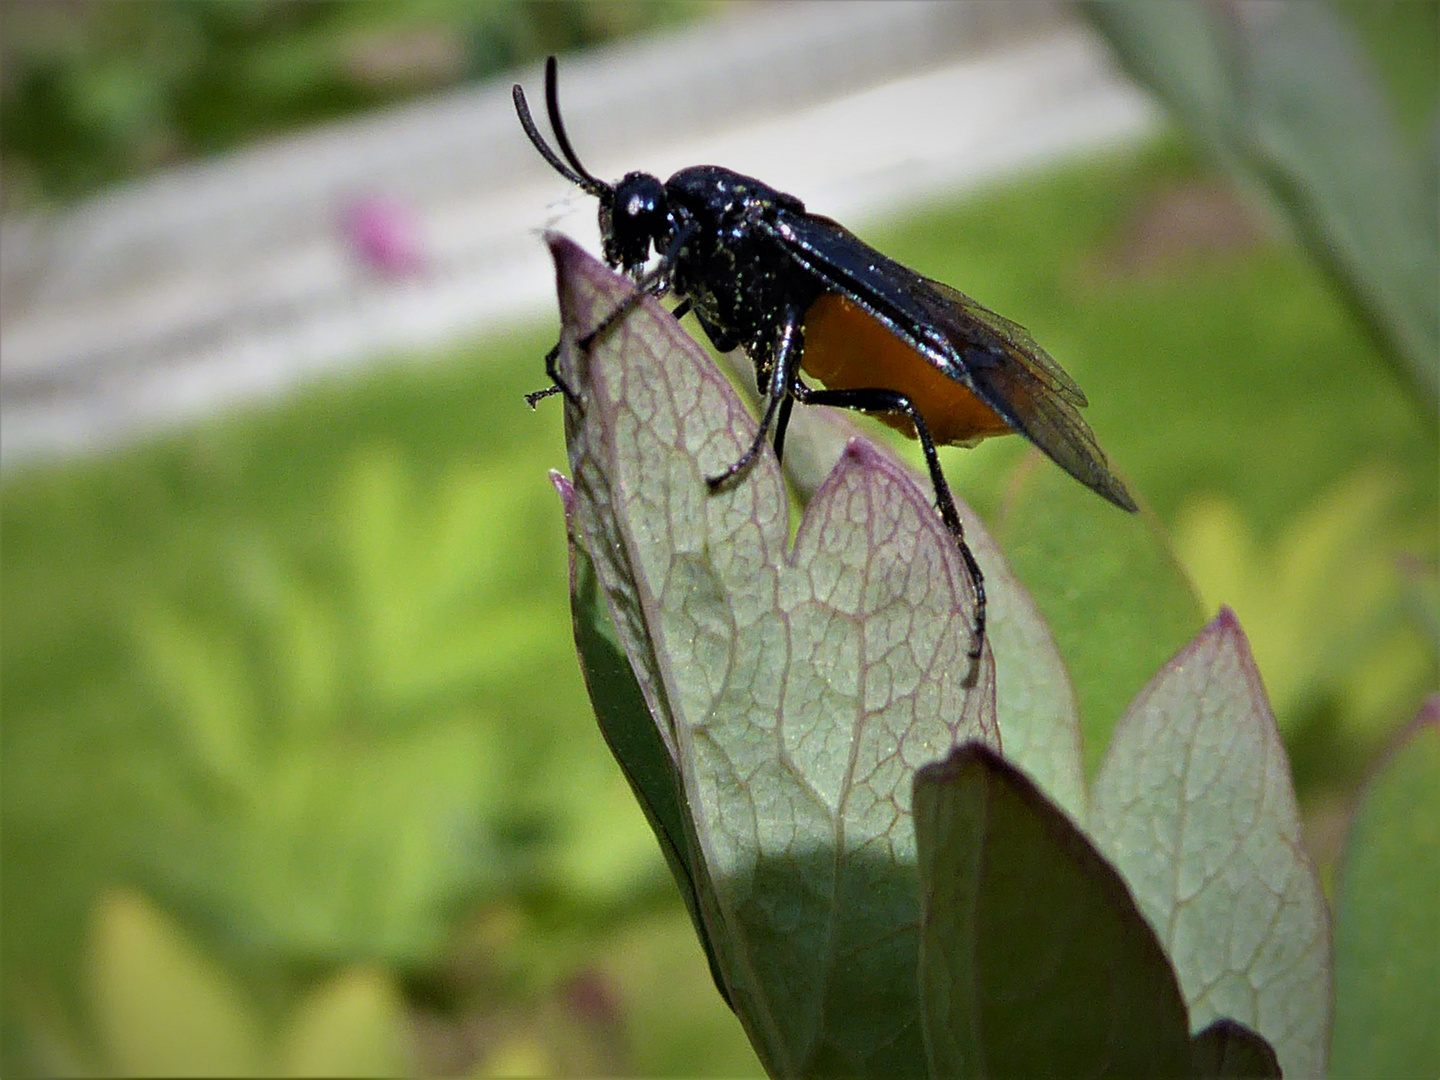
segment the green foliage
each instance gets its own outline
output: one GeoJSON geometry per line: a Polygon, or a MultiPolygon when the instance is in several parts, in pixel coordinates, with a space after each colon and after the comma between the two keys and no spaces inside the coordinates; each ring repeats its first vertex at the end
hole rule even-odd
{"type": "Polygon", "coordinates": [[[197,4],[165,0],[145,4],[60,7],[32,0],[0,6],[0,65],[6,70],[0,100],[6,121],[0,135],[7,201],[70,199],[164,163],[214,153],[245,142],[502,72],[545,54],[595,44],[644,28],[694,17],[693,6],[655,0],[620,5],[577,0],[539,4],[512,0],[475,4],[444,0],[408,0],[374,5],[331,2],[299,4],[262,0],[197,4]]]}
{"type": "Polygon", "coordinates": [[[1221,1019],[1193,1037],[1187,1031],[1186,1006],[1162,946],[1137,908],[1122,878],[1064,813],[1054,806],[1019,770],[983,747],[972,743],[917,771],[914,808],[923,909],[920,990],[930,1076],[1122,1076],[1280,1077],[1276,1056],[1264,1039],[1235,1020],[1221,1019]]]}
{"type": "Polygon", "coordinates": [[[1370,79],[1359,45],[1343,21],[1322,4],[1285,4],[1247,18],[1240,9],[1211,9],[1199,3],[1155,5],[1119,1],[1090,3],[1086,8],[1131,72],[1162,99],[1210,151],[1272,198],[1315,258],[1370,327],[1410,384],[1431,423],[1440,400],[1440,308],[1434,301],[1440,275],[1440,217],[1433,168],[1427,170],[1396,129],[1391,108],[1370,79]]]}
{"type": "MultiPolygon", "coordinates": [[[[921,1053],[912,990],[915,976],[913,842],[905,826],[912,769],[961,739],[997,742],[992,700],[963,689],[971,609],[958,554],[926,501],[900,470],[858,443],[811,501],[791,549],[787,503],[778,466],[768,457],[731,489],[711,498],[702,482],[744,452],[743,409],[723,378],[678,326],[649,304],[581,360],[573,346],[562,350],[561,371],[587,405],[568,413],[577,538],[583,538],[649,708],[628,722],[654,726],[666,750],[686,820],[689,873],[722,978],[763,1062],[782,1075],[903,1069],[921,1053]]],[[[568,241],[555,239],[566,341],[573,341],[617,305],[626,287],[568,241]]],[[[980,680],[993,696],[993,666],[986,657],[980,680]]]]}
{"type": "Polygon", "coordinates": [[[262,1071],[260,1023],[234,984],[177,929],[140,899],[127,895],[106,896],[97,913],[89,984],[99,1037],[117,1075],[180,1075],[193,1070],[194,1074],[225,1076],[253,1075],[262,1071]]]}
{"type": "MultiPolygon", "coordinates": [[[[1130,159],[1100,162],[980,195],[962,210],[937,210],[867,239],[933,277],[956,283],[989,306],[1025,323],[1086,389],[1096,434],[1131,488],[1175,538],[1174,551],[1208,612],[1229,603],[1246,626],[1292,753],[1302,794],[1352,785],[1388,732],[1440,682],[1440,651],[1429,643],[1411,579],[1440,556],[1435,437],[1403,388],[1315,271],[1252,224],[1244,235],[1245,207],[1171,143],[1161,143],[1130,159]],[[1211,224],[1195,231],[1190,214],[1211,224]]],[[[1100,593],[1088,604],[1069,605],[1068,591],[1087,581],[1100,585],[1127,538],[1151,527],[1092,506],[1040,460],[1028,482],[1047,488],[1020,503],[1033,540],[1007,516],[1015,471],[1025,455],[1017,440],[991,440],[975,450],[943,451],[953,486],[993,524],[1026,588],[1041,605],[1075,677],[1092,771],[1128,696],[1117,691],[1098,712],[1085,697],[1112,693],[1102,680],[1085,683],[1086,619],[1125,601],[1126,593],[1100,593]],[[1095,559],[1044,518],[1053,498],[1091,513],[1095,559]],[[1078,577],[1046,580],[1044,568],[1055,557],[1075,563],[1078,577]]],[[[1132,616],[1172,620],[1156,629],[1175,647],[1199,626],[1199,613],[1182,605],[1132,616]]],[[[1137,664],[1127,677],[1132,695],[1168,653],[1154,647],[1149,668],[1137,664]]],[[[1125,653],[1101,648],[1093,661],[1124,666],[1125,653]]],[[[1173,558],[1152,548],[1160,559],[1147,572],[1157,576],[1173,558]]]]}
{"type": "Polygon", "coordinates": [[[1440,698],[1433,698],[1366,785],[1350,825],[1338,887],[1336,942],[1337,1001],[1331,1075],[1335,1077],[1434,1075],[1440,1068],[1440,1030],[1431,1020],[1440,1013],[1440,906],[1434,901],[1440,876],[1440,698]]]}
{"type": "Polygon", "coordinates": [[[1328,912],[1313,865],[1300,844],[1300,824],[1285,753],[1245,636],[1228,609],[1221,614],[1149,682],[1118,725],[1092,791],[1090,829],[1096,843],[1123,875],[1174,964],[1195,1030],[1223,1018],[1241,1021],[1269,1039],[1287,1076],[1321,1075],[1330,1030],[1331,954],[1328,912]]]}
{"type": "Polygon", "coordinates": [[[403,1001],[391,977],[374,969],[350,968],[318,986],[275,1024],[268,1024],[240,981],[209,957],[188,933],[143,898],[127,890],[111,890],[98,901],[91,923],[85,966],[85,988],[96,1037],[93,1049],[67,1029],[61,1016],[30,1001],[24,1007],[33,1026],[46,1032],[33,1069],[43,1074],[148,1076],[380,1076],[401,1074],[411,1068],[405,1043],[403,1001]]]}
{"type": "MultiPolygon", "coordinates": [[[[1054,634],[1032,596],[1021,583],[1015,567],[1000,546],[982,518],[963,502],[957,504],[967,541],[984,574],[989,594],[990,625],[988,639],[996,666],[996,715],[1005,739],[1005,755],[1035,779],[1048,796],[1077,818],[1085,817],[1085,780],[1081,753],[1082,731],[1076,693],[1054,634]]],[[[875,426],[864,428],[836,410],[812,409],[792,413],[784,464],[785,473],[800,504],[809,503],[852,437],[879,434],[875,426]]],[[[897,465],[905,459],[888,440],[875,448],[897,465]]],[[[1042,566],[1033,587],[1040,593],[1057,576],[1042,566]]],[[[1079,546],[1066,546],[1066,557],[1086,558],[1079,546]]],[[[1183,616],[1193,605],[1186,592],[1179,606],[1183,616]]],[[[928,483],[921,468],[912,472],[917,483],[928,483]]],[[[753,377],[739,380],[753,395],[753,377]]],[[[1094,508],[1092,502],[1082,500],[1082,515],[1094,508]]],[[[1141,542],[1139,546],[1148,558],[1156,553],[1141,542]]],[[[748,366],[749,360],[732,355],[732,360],[748,366]]],[[[1025,543],[1010,536],[1011,547],[1025,543]]],[[[1102,543],[1101,558],[1109,547],[1102,543]]]]}
{"type": "MultiPolygon", "coordinates": [[[[791,534],[777,463],[766,451],[735,486],[710,496],[704,481],[746,450],[754,425],[717,369],[651,298],[586,350],[574,345],[621,303],[630,286],[566,239],[552,236],[564,323],[559,372],[581,401],[566,405],[573,484],[561,483],[578,568],[571,580],[578,638],[607,739],[645,806],[726,996],[773,1076],[912,1074],[926,1054],[933,1075],[1229,1075],[1235,1070],[1311,1075],[1323,1071],[1330,1013],[1329,925],[1317,875],[1298,847],[1298,818],[1280,739],[1243,636],[1227,611],[1157,674],[1124,716],[1093,792],[1092,830],[1112,865],[1038,786],[998,755],[1008,735],[988,651],[973,689],[960,683],[973,606],[952,541],[904,468],[859,440],[851,440],[791,534]],[[629,684],[597,641],[619,642],[635,676],[629,684]]],[[[1028,665],[1027,638],[1043,665],[1054,644],[1029,630],[1011,635],[1007,663],[1028,665]]],[[[1079,776],[1079,739],[1067,740],[1040,761],[1070,753],[1058,777],[1079,776]]],[[[1066,709],[1012,711],[1021,727],[1066,709]]],[[[994,592],[1021,591],[1012,574],[995,575],[994,592]]],[[[1112,587],[1155,593],[1144,574],[1112,587]]],[[[1048,690],[1071,701],[1063,677],[1048,690]]],[[[1020,596],[1002,610],[1033,611],[1020,596]]]]}
{"type": "Polygon", "coordinates": [[[1432,531],[1406,522],[1396,507],[1406,479],[1395,469],[1368,468],[1347,477],[1293,519],[1272,544],[1263,544],[1233,502],[1216,496],[1194,499],[1176,523],[1176,550],[1209,606],[1232,605],[1255,643],[1256,658],[1292,753],[1298,784],[1317,774],[1358,780],[1381,747],[1393,737],[1395,718],[1413,710],[1415,701],[1436,683],[1437,641],[1427,634],[1416,605],[1424,579],[1417,564],[1407,576],[1395,550],[1397,543],[1422,550],[1432,531]],[[1336,701],[1337,716],[1329,730],[1305,729],[1319,701],[1336,701]]]}
{"type": "MultiPolygon", "coordinates": [[[[560,409],[525,410],[519,396],[542,379],[538,361],[554,333],[469,345],[454,354],[324,383],[267,409],[229,417],[98,460],[7,473],[0,498],[0,847],[7,1002],[58,992],[57,1013],[81,1017],[80,957],[96,898],[107,885],[133,881],[229,966],[238,940],[252,942],[238,966],[271,1031],[338,965],[397,959],[395,941],[429,944],[402,966],[406,1010],[435,1010],[475,1032],[483,1016],[488,1069],[688,1073],[696,1060],[727,1074],[759,1068],[686,926],[642,817],[594,731],[567,632],[560,512],[543,470],[561,465],[560,409]],[[474,680],[455,696],[502,786],[494,837],[508,855],[439,908],[407,901],[421,922],[387,944],[369,932],[397,923],[358,917],[368,885],[337,849],[292,881],[262,863],[291,845],[254,846],[253,865],[231,855],[240,834],[260,835],[257,814],[193,790],[203,745],[216,761],[244,762],[258,730],[275,753],[259,776],[308,776],[290,807],[310,837],[340,838],[351,857],[425,849],[391,834],[407,817],[369,808],[350,785],[387,773],[393,751],[406,777],[427,771],[426,755],[445,753],[458,713],[433,694],[457,668],[440,630],[455,610],[425,599],[468,579],[476,588],[457,593],[456,629],[498,657],[473,657],[474,680]],[[621,993],[628,1052],[566,1057],[567,1013],[556,1011],[554,988],[567,973],[594,965],[621,993]],[[330,937],[347,953],[304,964],[276,929],[295,897],[359,937],[330,937]],[[390,657],[364,685],[362,709],[330,700],[350,679],[325,681],[335,655],[390,657]],[[491,492],[493,511],[466,541],[445,544],[448,570],[432,546],[471,498],[491,492]],[[400,605],[383,632],[360,632],[361,582],[397,575],[362,603],[400,605]],[[176,688],[235,685],[262,717],[176,688]],[[301,721],[340,717],[343,754],[301,721]],[[510,626],[532,643],[509,650],[482,628],[510,626]],[[206,728],[205,709],[228,709],[238,732],[206,728]],[[379,708],[378,684],[420,711],[379,708]],[[438,646],[434,656],[404,644],[405,627],[438,646]]],[[[1368,748],[1435,687],[1436,444],[1377,352],[1293,249],[1257,234],[1239,243],[1185,233],[1173,198],[1205,196],[1241,212],[1194,159],[1169,143],[1008,183],[871,236],[888,252],[1026,323],[1083,385],[1101,442],[1160,520],[1180,536],[1177,549],[1208,608],[1232,601],[1245,625],[1265,679],[1291,687],[1275,704],[1290,745],[1303,749],[1302,807],[1367,765],[1368,748]]],[[[1054,711],[1023,766],[1045,793],[1081,821],[1084,791],[1053,659],[1037,666],[1029,707],[1006,649],[1038,655],[1039,619],[1016,646],[1003,641],[1011,616],[992,631],[1002,732],[1018,730],[1007,720],[1007,692],[1019,706],[1054,711]]],[[[1017,439],[944,453],[955,484],[1010,543],[1005,508],[1021,453],[1017,439]]],[[[1064,575],[1015,562],[1018,582],[1062,622],[1064,575]]],[[[3,1009],[7,1074],[28,1061],[40,1027],[3,1009]]],[[[967,528],[989,578],[1007,572],[968,517],[967,528]]],[[[1120,581],[1099,606],[1134,603],[1120,581]]],[[[388,801],[409,788],[398,778],[379,787],[388,801]]]]}
{"type": "Polygon", "coordinates": [[[1122,515],[1037,457],[1013,485],[1000,520],[998,533],[1019,578],[1027,584],[1055,637],[1075,685],[1080,708],[1087,772],[1093,773],[1123,709],[1159,666],[1198,630],[1204,619],[1197,599],[1152,515],[1122,515]]]}
{"type": "Polygon", "coordinates": [[[700,911],[695,872],[698,863],[685,822],[669,749],[658,726],[649,722],[645,694],[637,679],[603,597],[593,561],[574,535],[574,487],[558,473],[551,475],[564,501],[571,554],[571,590],[576,646],[599,728],[624,773],[654,833],[702,944],[717,988],[726,996],[724,981],[700,911]]]}
{"type": "MultiPolygon", "coordinates": [[[[83,1004],[80,946],[96,895],[108,883],[134,883],[201,934],[208,949],[254,981],[265,1008],[298,1008],[298,994],[341,965],[379,961],[390,973],[435,970],[452,946],[457,921],[480,904],[524,893],[584,921],[613,904],[643,904],[664,878],[646,828],[602,754],[566,726],[587,707],[567,639],[563,591],[546,595],[537,582],[564,580],[564,547],[555,500],[539,474],[528,487],[513,482],[557,435],[522,409],[477,434],[466,421],[439,435],[433,417],[502,396],[516,404],[530,380],[519,364],[498,379],[407,373],[351,396],[351,412],[337,417],[328,390],[297,404],[278,438],[266,417],[209,431],[96,466],[11,480],[6,490],[4,565],[4,922],[7,994],[29,983],[59,992],[63,1010],[83,1004]],[[388,409],[381,424],[367,416],[370,393],[388,409]]],[[[537,994],[552,977],[528,964],[525,993],[537,994]]]]}
{"type": "Polygon", "coordinates": [[[1061,1066],[1074,1076],[1180,1076],[1187,1070],[1186,1008],[1161,946],[1142,918],[1119,875],[1019,771],[980,747],[966,746],[919,770],[915,779],[915,820],[923,901],[921,990],[930,1076],[1048,1076],[1061,1066]]]}

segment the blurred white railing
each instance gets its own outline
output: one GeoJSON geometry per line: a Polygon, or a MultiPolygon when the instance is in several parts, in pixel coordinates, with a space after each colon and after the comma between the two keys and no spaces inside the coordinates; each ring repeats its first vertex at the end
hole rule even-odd
{"type": "MultiPolygon", "coordinates": [[[[557,226],[594,245],[594,201],[572,192],[529,147],[513,115],[509,77],[164,174],[112,191],[56,216],[0,222],[0,459],[5,463],[115,443],[126,436],[279,390],[308,374],[477,335],[540,317],[552,301],[553,282],[537,232],[557,226]],[[365,258],[353,213],[379,205],[415,258],[403,263],[365,258]]],[[[1050,2],[887,2],[746,5],[718,21],[561,60],[561,99],[572,138],[590,170],[608,178],[639,167],[663,176],[687,164],[719,162],[798,194],[814,209],[860,224],[991,177],[1097,144],[1135,138],[1152,127],[1153,111],[1112,66],[1099,42],[1050,2]]],[[[535,103],[544,98],[538,66],[521,74],[535,103]]]]}

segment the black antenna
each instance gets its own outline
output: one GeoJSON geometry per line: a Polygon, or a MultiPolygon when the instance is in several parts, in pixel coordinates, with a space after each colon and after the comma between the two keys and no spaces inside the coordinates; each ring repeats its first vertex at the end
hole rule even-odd
{"type": "Polygon", "coordinates": [[[569,142],[560,119],[556,91],[556,59],[553,55],[547,58],[546,79],[547,107],[557,140],[574,168],[566,164],[544,139],[533,119],[522,87],[518,83],[513,86],[512,97],[520,122],[533,146],[558,173],[590,194],[601,197],[614,194],[611,186],[600,181],[581,166],[569,142]]]}
{"type": "Polygon", "coordinates": [[[522,87],[518,84],[514,84],[512,92],[512,96],[518,116],[527,136],[537,150],[556,171],[573,183],[589,190],[586,181],[561,160],[544,140],[533,120],[522,87]]]}
{"type": "Polygon", "coordinates": [[[560,113],[558,101],[558,67],[556,57],[552,55],[547,58],[546,69],[546,96],[547,110],[551,125],[561,150],[578,175],[583,179],[581,183],[589,193],[597,195],[611,190],[610,186],[598,180],[581,164],[569,141],[560,113]]]}

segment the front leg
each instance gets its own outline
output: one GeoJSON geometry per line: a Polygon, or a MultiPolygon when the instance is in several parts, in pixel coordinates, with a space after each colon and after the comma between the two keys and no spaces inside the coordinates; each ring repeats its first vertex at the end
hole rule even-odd
{"type": "MultiPolygon", "coordinates": [[[[559,374],[557,365],[560,343],[556,343],[546,355],[545,360],[546,373],[551,380],[551,385],[541,390],[524,394],[525,402],[534,410],[539,401],[558,392],[564,393],[567,399],[578,407],[580,403],[578,396],[568,387],[559,374]]],[[[677,320],[682,318],[691,310],[691,301],[687,298],[681,301],[671,313],[677,320]]]]}
{"type": "Polygon", "coordinates": [[[668,290],[672,281],[675,265],[683,249],[685,243],[697,228],[693,221],[685,224],[677,232],[655,267],[635,281],[635,291],[628,296],[589,333],[580,339],[578,343],[581,349],[588,351],[596,339],[605,333],[639,303],[646,295],[659,296],[668,290]]]}
{"type": "Polygon", "coordinates": [[[551,385],[540,390],[525,394],[524,399],[533,411],[539,401],[561,391],[573,405],[579,407],[580,400],[577,394],[565,383],[558,370],[558,357],[561,343],[557,341],[556,345],[550,349],[545,358],[545,371],[551,381],[551,385]]]}
{"type": "Polygon", "coordinates": [[[912,423],[922,447],[941,517],[956,543],[975,590],[976,603],[972,644],[967,652],[970,668],[964,681],[966,686],[974,686],[986,631],[987,601],[982,573],[972,552],[965,540],[963,527],[947,482],[941,469],[935,444],[921,415],[909,398],[898,392],[884,389],[816,390],[805,385],[796,375],[790,387],[790,395],[803,404],[836,407],[872,413],[903,414],[912,423]]]}
{"type": "Polygon", "coordinates": [[[761,449],[782,402],[788,403],[791,385],[798,382],[798,369],[802,349],[803,333],[799,311],[792,306],[784,311],[780,321],[768,385],[764,388],[767,404],[752,443],[743,455],[720,474],[706,479],[707,486],[713,494],[735,477],[747,470],[761,449]]]}

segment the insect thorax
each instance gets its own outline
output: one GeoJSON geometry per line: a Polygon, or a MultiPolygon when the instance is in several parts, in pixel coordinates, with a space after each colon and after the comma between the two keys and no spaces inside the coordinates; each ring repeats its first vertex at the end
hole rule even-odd
{"type": "Polygon", "coordinates": [[[695,231],[677,257],[673,281],[674,292],[689,298],[711,338],[719,348],[743,347],[763,375],[772,360],[778,330],[790,308],[802,313],[820,290],[812,275],[804,274],[762,225],[787,212],[803,212],[803,203],[748,177],[719,168],[703,166],[679,172],[665,185],[670,202],[695,223],[695,231]]]}

